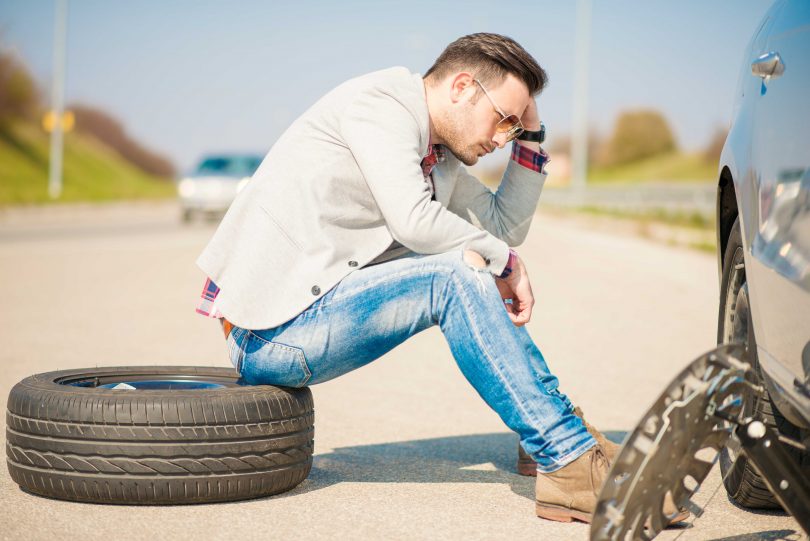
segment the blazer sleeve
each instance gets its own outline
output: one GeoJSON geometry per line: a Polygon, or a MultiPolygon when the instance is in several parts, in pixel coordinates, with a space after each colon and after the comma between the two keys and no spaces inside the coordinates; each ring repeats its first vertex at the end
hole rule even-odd
{"type": "Polygon", "coordinates": [[[480,224],[482,228],[511,246],[519,245],[526,239],[547,174],[535,172],[510,159],[498,189],[495,194],[461,165],[457,166],[457,176],[454,188],[448,204],[448,209],[474,224],[480,224]]]}
{"type": "Polygon", "coordinates": [[[508,247],[505,242],[463,219],[432,199],[421,170],[420,128],[416,119],[403,103],[383,90],[377,89],[361,93],[341,115],[340,126],[341,135],[354,158],[365,180],[393,238],[416,253],[435,254],[463,248],[476,251],[488,261],[488,270],[496,276],[502,272],[508,260],[508,247]]]}

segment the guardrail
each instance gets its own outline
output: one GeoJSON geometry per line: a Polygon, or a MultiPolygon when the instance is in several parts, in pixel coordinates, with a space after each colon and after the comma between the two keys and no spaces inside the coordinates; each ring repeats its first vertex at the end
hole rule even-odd
{"type": "Polygon", "coordinates": [[[539,204],[561,207],[579,208],[588,207],[631,212],[642,212],[656,210],[697,213],[708,218],[714,217],[716,202],[716,187],[713,183],[699,182],[680,182],[676,183],[660,182],[639,184],[618,184],[589,186],[582,190],[567,188],[545,187],[539,204]]]}

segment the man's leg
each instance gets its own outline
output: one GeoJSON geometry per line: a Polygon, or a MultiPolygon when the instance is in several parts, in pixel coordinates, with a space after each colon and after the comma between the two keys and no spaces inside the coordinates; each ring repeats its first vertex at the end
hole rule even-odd
{"type": "Polygon", "coordinates": [[[434,325],[439,325],[464,376],[510,428],[519,434],[523,447],[538,463],[540,472],[552,472],[571,462],[596,444],[580,420],[574,414],[570,402],[557,388],[557,378],[550,373],[540,353],[524,329],[515,327],[509,319],[491,274],[466,263],[459,251],[435,256],[415,256],[360,269],[351,274],[307,310],[289,322],[273,329],[253,331],[235,328],[231,335],[232,354],[246,382],[298,386],[326,381],[371,362],[415,334],[434,325]]]}

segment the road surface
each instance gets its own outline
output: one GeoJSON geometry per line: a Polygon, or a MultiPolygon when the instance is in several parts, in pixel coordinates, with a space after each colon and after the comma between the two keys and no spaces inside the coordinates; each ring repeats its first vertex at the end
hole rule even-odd
{"type": "MultiPolygon", "coordinates": [[[[517,441],[462,377],[439,331],[431,328],[374,363],[344,377],[313,388],[316,409],[315,458],[311,476],[293,491],[276,497],[227,504],[175,507],[102,506],[47,500],[23,492],[0,470],[0,539],[274,539],[296,535],[316,539],[587,539],[587,525],[546,522],[533,516],[533,480],[513,474],[517,441]]],[[[193,313],[204,278],[193,262],[215,228],[209,224],[180,225],[178,208],[171,204],[142,203],[3,212],[0,217],[0,394],[4,399],[15,382],[34,372],[95,365],[170,364],[227,365],[225,347],[217,324],[193,313]]],[[[615,440],[628,432],[674,374],[714,343],[718,291],[716,261],[711,255],[591,229],[576,220],[544,216],[541,211],[525,244],[520,249],[529,270],[538,302],[529,329],[572,400],[583,408],[589,420],[615,440]]],[[[801,539],[795,520],[780,513],[749,513],[728,503],[715,467],[696,500],[707,507],[705,515],[686,528],[665,532],[659,539],[801,539]]]]}

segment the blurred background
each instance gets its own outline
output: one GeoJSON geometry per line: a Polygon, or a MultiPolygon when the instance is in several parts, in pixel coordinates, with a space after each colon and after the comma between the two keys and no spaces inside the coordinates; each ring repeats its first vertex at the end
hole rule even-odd
{"type": "MultiPolygon", "coordinates": [[[[236,3],[184,1],[165,2],[43,1],[5,0],[0,7],[0,206],[51,202],[177,197],[176,181],[202,171],[236,169],[225,176],[244,177],[248,161],[262,157],[290,122],[327,91],[348,78],[398,64],[422,74],[449,42],[464,34],[481,31],[503,33],[518,40],[548,71],[551,83],[537,101],[547,127],[552,163],[544,203],[550,206],[662,222],[690,228],[711,228],[714,182],[720,150],[727,132],[743,48],[769,4],[770,0],[659,2],[387,2],[373,1],[277,3],[244,0],[236,3]],[[58,159],[49,140],[55,129],[64,131],[62,178],[58,196],[48,190],[49,163],[58,159]]],[[[488,156],[474,170],[493,187],[506,161],[507,151],[488,156]]]]}

